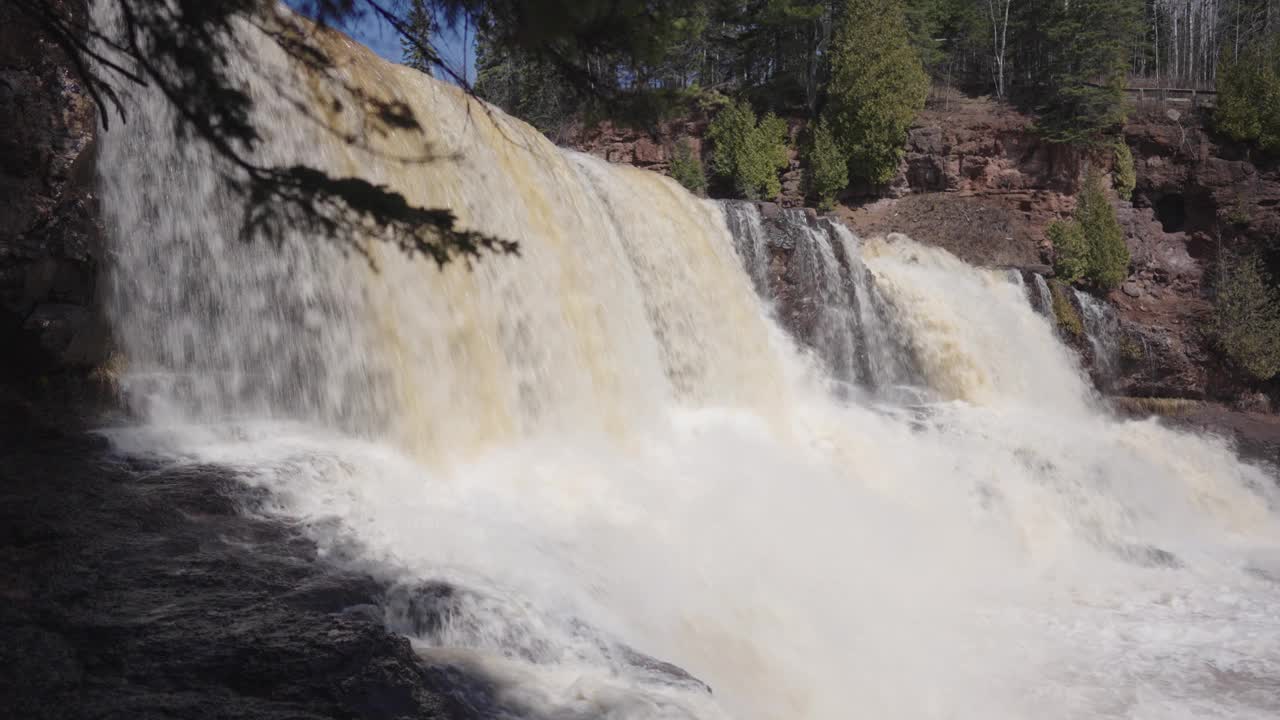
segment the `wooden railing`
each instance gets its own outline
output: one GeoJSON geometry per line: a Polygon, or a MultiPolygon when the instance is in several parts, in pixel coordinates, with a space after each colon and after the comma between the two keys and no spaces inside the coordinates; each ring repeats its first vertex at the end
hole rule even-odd
{"type": "Polygon", "coordinates": [[[1125,93],[1139,104],[1154,103],[1165,105],[1184,105],[1191,108],[1204,107],[1211,107],[1216,105],[1216,91],[1192,88],[1165,88],[1125,87],[1125,93]]]}
{"type": "MultiPolygon", "coordinates": [[[[1183,105],[1191,108],[1216,106],[1216,90],[1193,88],[1153,87],[1129,86],[1124,88],[1125,93],[1139,104],[1183,105]]],[[[1101,88],[1105,86],[1095,83],[1084,83],[1089,86],[1101,88]]]]}

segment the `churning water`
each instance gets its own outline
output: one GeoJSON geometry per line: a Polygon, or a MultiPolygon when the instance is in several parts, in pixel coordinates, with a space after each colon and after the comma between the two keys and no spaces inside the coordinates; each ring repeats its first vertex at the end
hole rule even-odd
{"type": "MultiPolygon", "coordinates": [[[[520,257],[487,257],[470,268],[406,259],[369,237],[377,271],[324,238],[294,232],[280,248],[239,241],[240,211],[208,149],[174,137],[165,104],[143,92],[131,122],[103,137],[100,180],[113,241],[112,312],[131,397],[146,406],[147,425],[113,433],[119,444],[188,461],[227,463],[274,494],[277,512],[302,521],[326,553],[411,583],[435,581],[461,589],[436,623],[411,623],[392,605],[387,618],[428,656],[492,678],[505,714],[541,718],[1276,718],[1280,713],[1280,517],[1273,476],[1239,461],[1224,443],[1102,413],[1076,361],[1015,283],[899,236],[861,242],[842,228],[789,218],[821,294],[815,348],[801,351],[778,326],[768,281],[771,247],[753,207],[699,201],[666,178],[557,149],[529,127],[342,39],[324,40],[339,65],[325,75],[295,68],[268,39],[245,27],[249,55],[238,68],[257,100],[266,161],[311,163],[386,184],[424,206],[453,208],[466,225],[521,242],[520,257]],[[397,162],[423,153],[423,137],[395,126],[367,132],[372,148],[359,150],[299,116],[293,106],[336,108],[337,79],[409,105],[424,124],[435,162],[397,162]],[[639,655],[678,664],[714,691],[639,655]],[[835,380],[859,390],[833,394],[835,380]]],[[[352,129],[360,115],[351,103],[323,114],[337,127],[352,129]]]]}

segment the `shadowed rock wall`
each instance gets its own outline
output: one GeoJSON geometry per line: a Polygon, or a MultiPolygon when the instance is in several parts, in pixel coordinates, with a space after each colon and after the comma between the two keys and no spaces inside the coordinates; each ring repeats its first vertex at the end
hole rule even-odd
{"type": "MultiPolygon", "coordinates": [[[[93,189],[97,112],[60,49],[11,4],[0,4],[0,346],[4,346],[3,363],[9,372],[47,374],[99,365],[106,356],[107,337],[96,300],[101,235],[93,189]]],[[[68,0],[56,4],[83,19],[85,3],[68,0]]]]}

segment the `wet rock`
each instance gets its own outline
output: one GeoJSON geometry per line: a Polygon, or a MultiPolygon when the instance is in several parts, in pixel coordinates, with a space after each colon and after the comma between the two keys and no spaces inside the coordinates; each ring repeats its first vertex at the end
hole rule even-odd
{"type": "Polygon", "coordinates": [[[1205,398],[1208,381],[1204,351],[1199,336],[1192,330],[1162,323],[1152,324],[1137,320],[1121,312],[1120,373],[1113,380],[1112,391],[1115,395],[1178,398],[1205,398]]]}
{"type": "MultiPolygon", "coordinates": [[[[549,662],[559,658],[562,650],[538,631],[543,628],[558,627],[584,646],[592,646],[602,659],[608,659],[619,669],[649,681],[710,692],[709,686],[678,666],[655,658],[614,640],[580,620],[545,616],[528,604],[513,601],[503,602],[479,592],[438,581],[396,585],[388,591],[383,601],[388,625],[396,631],[432,644],[451,623],[459,622],[466,628],[479,621],[486,622],[484,633],[488,641],[501,645],[503,654],[534,664],[549,662]]],[[[424,656],[435,663],[444,660],[444,653],[424,651],[424,656]]]]}
{"type": "Polygon", "coordinates": [[[778,218],[782,210],[782,206],[777,203],[771,202],[758,202],[757,206],[762,217],[766,219],[773,219],[778,218]]]}
{"type": "Polygon", "coordinates": [[[105,326],[95,315],[93,310],[85,306],[63,303],[51,303],[37,306],[27,318],[22,328],[25,333],[34,339],[43,355],[51,360],[56,367],[91,367],[103,360],[101,353],[107,342],[105,326]]]}

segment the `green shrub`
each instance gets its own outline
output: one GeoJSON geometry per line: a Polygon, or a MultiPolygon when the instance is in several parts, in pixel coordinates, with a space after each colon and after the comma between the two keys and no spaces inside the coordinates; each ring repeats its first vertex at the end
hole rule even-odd
{"type": "Polygon", "coordinates": [[[694,153],[688,139],[683,139],[676,143],[672,150],[669,171],[670,176],[691,192],[698,195],[704,195],[707,184],[707,180],[701,159],[694,153]]]}
{"type": "Polygon", "coordinates": [[[1097,288],[1108,290],[1118,287],[1127,277],[1130,255],[1114,209],[1108,199],[1099,173],[1091,171],[1087,178],[1077,206],[1076,218],[1082,229],[1088,248],[1087,280],[1097,288]]]}
{"type": "Polygon", "coordinates": [[[836,143],[828,123],[821,119],[814,128],[807,158],[808,164],[806,177],[810,192],[817,197],[819,210],[828,211],[834,207],[835,198],[849,183],[847,158],[836,143]]]}
{"type": "Polygon", "coordinates": [[[1259,380],[1265,381],[1280,373],[1280,297],[1259,257],[1224,254],[1220,258],[1213,317],[1214,333],[1218,347],[1237,365],[1259,380]]]}
{"type": "Polygon", "coordinates": [[[846,0],[842,19],[835,33],[830,54],[831,76],[826,114],[836,141],[848,158],[850,176],[874,184],[884,184],[893,178],[903,153],[907,130],[924,105],[929,89],[929,82],[917,51],[910,43],[901,0],[846,0]]]}
{"type": "Polygon", "coordinates": [[[714,145],[711,167],[715,174],[732,182],[735,192],[748,199],[774,198],[782,191],[778,171],[786,167],[788,132],[786,122],[769,112],[757,123],[755,115],[745,102],[735,102],[728,105],[716,115],[708,129],[708,136],[714,145]]]}
{"type": "Polygon", "coordinates": [[[1054,247],[1054,267],[1056,276],[1065,283],[1074,283],[1083,279],[1088,271],[1088,247],[1080,224],[1072,219],[1068,221],[1055,221],[1047,228],[1047,235],[1054,247]]]}
{"type": "Polygon", "coordinates": [[[1114,146],[1114,187],[1121,198],[1129,201],[1136,186],[1136,172],[1132,152],[1123,139],[1118,139],[1114,146]]]}

